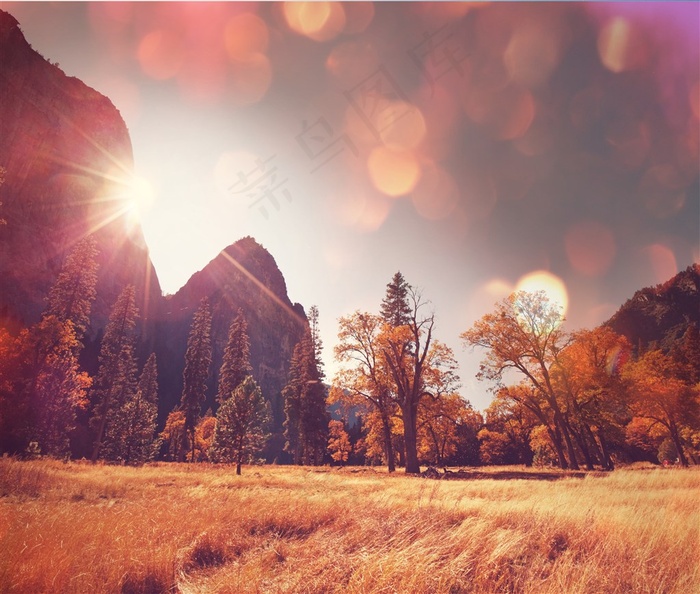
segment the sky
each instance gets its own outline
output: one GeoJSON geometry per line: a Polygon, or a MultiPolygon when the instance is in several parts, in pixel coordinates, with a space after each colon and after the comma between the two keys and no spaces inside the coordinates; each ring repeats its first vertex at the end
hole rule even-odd
{"type": "Polygon", "coordinates": [[[338,318],[358,310],[377,312],[387,284],[397,270],[418,289],[436,314],[436,337],[452,348],[460,366],[461,394],[480,410],[489,405],[489,385],[474,380],[482,353],[464,350],[458,336],[513,290],[544,288],[565,308],[569,331],[603,323],[639,288],[662,283],[700,258],[699,138],[700,134],[700,3],[167,3],[3,3],[36,51],[111,99],[127,124],[132,141],[142,227],[163,291],[172,294],[227,246],[250,234],[272,254],[285,278],[291,301],[319,307],[326,373],[332,380],[338,318]]]}

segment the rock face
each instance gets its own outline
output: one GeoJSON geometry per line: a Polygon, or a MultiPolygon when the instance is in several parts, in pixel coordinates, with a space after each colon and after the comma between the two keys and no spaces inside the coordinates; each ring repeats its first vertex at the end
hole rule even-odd
{"type": "Polygon", "coordinates": [[[142,319],[150,319],[152,305],[160,298],[161,290],[139,227],[129,224],[130,185],[133,181],[131,144],[126,126],[118,111],[109,100],[77,79],[69,77],[30,47],[11,14],[0,11],[0,166],[5,169],[5,182],[0,188],[0,215],[7,223],[0,228],[0,322],[10,327],[25,325],[36,321],[44,307],[46,294],[57,275],[65,255],[80,238],[92,231],[98,243],[100,265],[97,300],[93,307],[92,340],[104,324],[112,304],[125,284],[134,283],[142,319]]]}
{"type": "Polygon", "coordinates": [[[692,325],[700,328],[700,264],[694,264],[665,283],[657,286],[638,290],[605,324],[619,334],[626,336],[635,348],[645,348],[653,344],[664,350],[668,350],[681,338],[688,327],[692,325]]]}
{"type": "Polygon", "coordinates": [[[291,303],[287,295],[286,283],[273,257],[252,238],[246,237],[225,249],[201,271],[196,273],[175,295],[164,298],[155,327],[155,349],[159,365],[160,401],[161,414],[171,410],[179,401],[182,389],[182,377],[187,340],[192,318],[202,298],[208,297],[212,310],[212,339],[213,355],[207,402],[203,409],[214,405],[219,372],[231,322],[241,308],[248,324],[253,374],[272,407],[275,434],[281,434],[284,417],[284,408],[281,391],[287,380],[289,365],[294,347],[301,338],[308,323],[302,305],[291,303]]]}

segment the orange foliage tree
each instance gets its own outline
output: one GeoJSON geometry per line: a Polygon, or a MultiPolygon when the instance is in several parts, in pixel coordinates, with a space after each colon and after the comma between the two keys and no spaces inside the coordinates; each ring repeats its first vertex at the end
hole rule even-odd
{"type": "Polygon", "coordinates": [[[649,431],[662,427],[675,446],[681,466],[688,465],[682,433],[684,429],[698,429],[700,424],[700,397],[697,386],[692,386],[683,379],[683,370],[680,364],[671,357],[658,350],[645,352],[638,360],[630,362],[624,367],[622,374],[627,383],[630,407],[637,423],[644,423],[649,431]]]}

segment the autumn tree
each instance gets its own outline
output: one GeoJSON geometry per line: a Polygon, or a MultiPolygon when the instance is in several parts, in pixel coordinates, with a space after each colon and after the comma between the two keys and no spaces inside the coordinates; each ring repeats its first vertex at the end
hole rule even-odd
{"type": "Polygon", "coordinates": [[[86,372],[80,371],[77,359],[80,343],[75,334],[71,320],[61,321],[54,315],[48,315],[21,337],[22,341],[26,340],[25,347],[25,357],[32,357],[34,365],[30,364],[26,383],[30,410],[30,427],[29,440],[37,443],[41,453],[56,456],[67,456],[70,451],[69,432],[76,426],[76,413],[87,405],[87,390],[91,384],[91,380],[86,372]]]}
{"type": "Polygon", "coordinates": [[[367,418],[373,422],[378,422],[382,437],[384,456],[389,472],[393,472],[395,468],[392,427],[392,418],[396,413],[396,405],[391,396],[391,385],[379,341],[384,322],[380,316],[357,311],[351,315],[340,318],[338,336],[339,341],[334,350],[336,360],[345,365],[337,374],[329,398],[330,403],[343,402],[347,407],[366,406],[377,413],[367,418]]]}
{"type": "Polygon", "coordinates": [[[228,339],[224,352],[219,377],[217,400],[220,405],[226,401],[247,376],[252,375],[252,367],[250,363],[250,347],[246,321],[242,310],[239,309],[236,316],[230,325],[228,339]]]}
{"type": "Polygon", "coordinates": [[[208,409],[195,428],[195,456],[198,461],[214,461],[213,446],[217,423],[217,419],[212,413],[211,409],[208,409]]]}
{"type": "Polygon", "coordinates": [[[174,461],[179,461],[184,459],[188,450],[187,439],[187,434],[185,430],[185,413],[177,408],[170,412],[166,420],[164,428],[159,437],[166,459],[174,461]]]}
{"type": "Polygon", "coordinates": [[[242,464],[248,461],[263,448],[269,435],[268,427],[270,420],[269,407],[265,401],[259,387],[252,376],[247,376],[243,382],[234,390],[231,397],[224,401],[217,413],[217,419],[212,448],[216,460],[236,463],[236,474],[240,476],[242,464]]]}
{"type": "Polygon", "coordinates": [[[533,413],[547,416],[551,412],[551,422],[546,430],[553,440],[560,466],[578,469],[578,462],[570,429],[552,380],[552,368],[558,354],[569,342],[569,337],[561,328],[563,317],[559,306],[551,302],[543,291],[531,293],[521,291],[511,295],[496,305],[496,310],[484,316],[460,336],[467,346],[484,348],[487,352],[477,377],[495,382],[500,387],[504,374],[509,370],[515,370],[524,376],[525,380],[535,391],[531,400],[533,413]]]}
{"type": "Polygon", "coordinates": [[[689,466],[681,434],[683,427],[698,428],[700,424],[700,403],[697,386],[692,386],[682,379],[684,370],[673,358],[657,350],[645,352],[638,360],[629,362],[624,368],[622,374],[628,386],[629,402],[634,417],[645,421],[649,431],[656,426],[663,427],[676,449],[681,466],[689,466]]]}
{"type": "Polygon", "coordinates": [[[533,453],[530,447],[530,436],[532,429],[539,423],[536,417],[523,401],[528,399],[527,389],[521,394],[523,398],[518,398],[517,389],[513,388],[504,388],[497,393],[485,411],[484,427],[479,433],[482,458],[486,464],[523,464],[531,467],[533,460],[533,453]]]}
{"type": "Polygon", "coordinates": [[[349,435],[345,430],[344,423],[339,420],[330,420],[329,425],[328,453],[330,453],[332,460],[341,464],[341,467],[348,460],[349,456],[352,452],[352,446],[349,435]]]}
{"type": "Polygon", "coordinates": [[[416,473],[420,472],[417,448],[417,433],[418,409],[421,399],[426,397],[439,398],[454,391],[458,380],[456,373],[456,363],[452,351],[445,345],[435,340],[433,334],[435,322],[435,315],[422,313],[427,304],[416,290],[409,288],[409,300],[411,311],[406,324],[396,327],[386,324],[379,339],[382,356],[392,388],[391,397],[399,409],[404,429],[404,438],[406,473],[416,473]]]}
{"type": "Polygon", "coordinates": [[[620,373],[622,366],[630,356],[631,346],[626,338],[618,335],[608,327],[602,326],[593,330],[582,330],[573,334],[571,344],[555,355],[555,362],[552,368],[553,385],[566,405],[571,432],[589,470],[597,463],[609,471],[614,467],[611,454],[611,444],[621,441],[624,426],[629,420],[620,373]]]}
{"type": "Polygon", "coordinates": [[[96,272],[96,252],[93,239],[87,238],[76,245],[68,256],[49,294],[48,305],[39,322],[30,328],[23,330],[14,340],[5,332],[2,338],[4,352],[0,369],[0,425],[3,429],[2,449],[19,452],[32,441],[42,454],[65,456],[70,452],[69,435],[76,424],[76,413],[86,406],[86,391],[92,382],[86,373],[79,369],[78,356],[82,347],[80,340],[88,323],[90,310],[95,294],[96,272]]]}
{"type": "Polygon", "coordinates": [[[460,445],[460,426],[473,423],[478,413],[459,394],[451,393],[438,398],[427,397],[420,400],[418,412],[418,448],[419,458],[431,464],[445,466],[450,458],[456,454],[460,445]]]}
{"type": "Polygon", "coordinates": [[[123,289],[112,308],[101,345],[99,360],[99,367],[91,397],[93,404],[93,413],[91,424],[95,432],[95,441],[91,459],[94,463],[100,455],[106,437],[110,442],[110,454],[117,455],[121,448],[118,444],[125,429],[121,422],[125,420],[119,413],[136,392],[136,378],[137,368],[135,356],[135,330],[138,313],[135,303],[135,289],[130,285],[123,289]]]}
{"type": "Polygon", "coordinates": [[[212,351],[210,335],[211,331],[211,311],[207,297],[201,300],[199,307],[194,315],[188,339],[183,376],[183,387],[180,408],[185,418],[184,429],[190,440],[191,456],[191,461],[194,461],[195,451],[195,429],[201,413],[201,406],[206,398],[206,384],[209,374],[212,355],[212,351]]]}

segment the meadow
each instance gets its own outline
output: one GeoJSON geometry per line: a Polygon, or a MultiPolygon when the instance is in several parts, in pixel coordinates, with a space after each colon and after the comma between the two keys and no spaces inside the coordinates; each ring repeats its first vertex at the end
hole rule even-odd
{"type": "Polygon", "coordinates": [[[515,469],[483,469],[467,480],[432,480],[360,468],[244,467],[242,476],[235,476],[233,467],[200,465],[154,464],[138,468],[48,461],[22,461],[0,458],[0,592],[7,593],[265,593],[570,593],[700,593],[700,538],[700,469],[631,468],[576,477],[515,469]]]}

